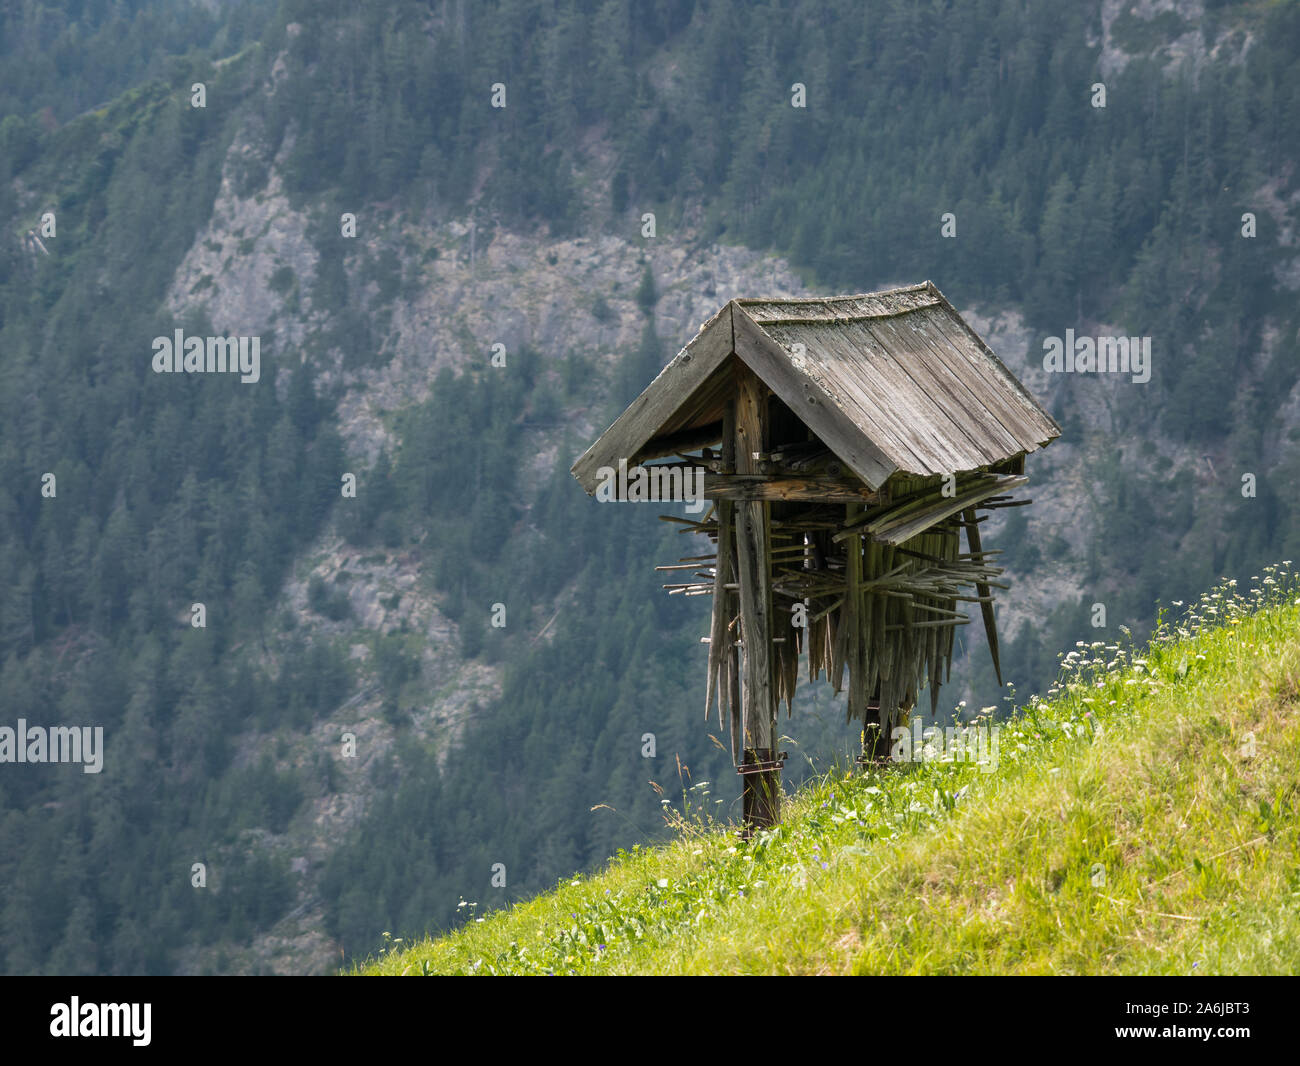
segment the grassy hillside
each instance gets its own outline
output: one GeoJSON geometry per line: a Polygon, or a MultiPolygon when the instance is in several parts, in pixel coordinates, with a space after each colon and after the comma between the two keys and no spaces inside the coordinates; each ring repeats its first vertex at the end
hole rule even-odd
{"type": "Polygon", "coordinates": [[[1300,969],[1300,825],[1296,819],[1300,755],[1300,590],[1288,562],[1269,570],[1247,596],[1230,584],[1205,596],[1143,649],[1082,645],[1064,659],[1062,679],[1047,701],[1033,700],[1001,726],[995,769],[960,760],[911,763],[874,774],[833,773],[789,800],[784,824],[745,843],[706,813],[716,804],[707,782],[694,785],[671,812],[680,834],[671,845],[622,853],[595,877],[574,879],[531,901],[481,917],[450,936],[409,946],[400,943],[356,971],[363,974],[674,973],[1293,973],[1300,969]]]}

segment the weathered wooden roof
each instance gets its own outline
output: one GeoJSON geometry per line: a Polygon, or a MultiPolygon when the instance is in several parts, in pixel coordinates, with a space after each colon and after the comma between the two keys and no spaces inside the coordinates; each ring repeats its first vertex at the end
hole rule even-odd
{"type": "Polygon", "coordinates": [[[574,465],[572,471],[590,494],[599,484],[598,469],[626,459],[631,464],[678,447],[693,446],[719,423],[732,387],[731,359],[741,359],[873,490],[896,473],[925,476],[972,471],[1036,450],[1060,435],[1060,428],[932,284],[928,283],[876,293],[819,299],[733,300],[723,307],[574,465]]]}

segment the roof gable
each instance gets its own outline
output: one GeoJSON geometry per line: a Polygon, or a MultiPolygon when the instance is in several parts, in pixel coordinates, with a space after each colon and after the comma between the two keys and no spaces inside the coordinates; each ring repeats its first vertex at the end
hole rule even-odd
{"type": "Polygon", "coordinates": [[[673,358],[647,387],[574,464],[571,471],[589,494],[594,493],[599,481],[598,470],[603,467],[617,468],[620,459],[627,459],[631,465],[645,444],[657,436],[670,434],[675,416],[733,353],[732,303],[728,303],[700,328],[696,336],[673,358]]]}
{"type": "Polygon", "coordinates": [[[599,467],[616,467],[621,458],[633,463],[665,450],[687,450],[695,436],[708,435],[729,387],[728,357],[741,358],[849,468],[874,490],[896,472],[926,476],[981,469],[1044,446],[1059,435],[1061,429],[930,282],[884,292],[821,299],[733,300],[721,309],[572,467],[587,492],[595,492],[599,467]]]}

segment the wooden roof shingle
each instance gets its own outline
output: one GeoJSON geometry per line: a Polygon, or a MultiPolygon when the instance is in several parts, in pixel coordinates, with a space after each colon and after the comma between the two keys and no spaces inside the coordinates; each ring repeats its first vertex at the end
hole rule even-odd
{"type": "Polygon", "coordinates": [[[873,491],[896,473],[929,476],[976,470],[1038,449],[1060,435],[1061,429],[932,284],[928,283],[881,292],[820,299],[734,299],[722,308],[572,467],[574,474],[590,494],[597,488],[599,467],[616,467],[621,458],[633,464],[676,442],[709,435],[729,394],[732,358],[743,360],[873,491]]]}

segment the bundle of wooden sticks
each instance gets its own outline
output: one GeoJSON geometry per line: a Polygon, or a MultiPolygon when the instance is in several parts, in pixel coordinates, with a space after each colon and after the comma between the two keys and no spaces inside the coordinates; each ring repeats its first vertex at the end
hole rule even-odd
{"type": "MultiPolygon", "coordinates": [[[[987,476],[946,491],[931,484],[910,492],[895,491],[878,505],[773,503],[771,510],[767,566],[774,634],[771,654],[773,689],[791,711],[800,657],[806,650],[809,682],[824,674],[836,693],[848,689],[847,719],[878,724],[885,738],[916,703],[919,688],[930,685],[932,713],[937,707],[939,687],[950,671],[956,627],[970,621],[957,605],[979,602],[1000,681],[992,589],[1009,587],[997,579],[1004,572],[989,560],[999,552],[981,548],[977,510],[1023,504],[988,492],[1021,484],[1025,478],[987,476]]],[[[735,542],[735,504],[719,499],[701,520],[662,516],[683,526],[682,532],[707,535],[716,546],[713,554],[688,556],[658,570],[682,572],[687,579],[664,585],[670,594],[715,596],[710,632],[706,718],[716,697],[720,729],[728,717],[734,756],[739,760],[743,707],[739,653],[743,648],[735,542]]]]}

